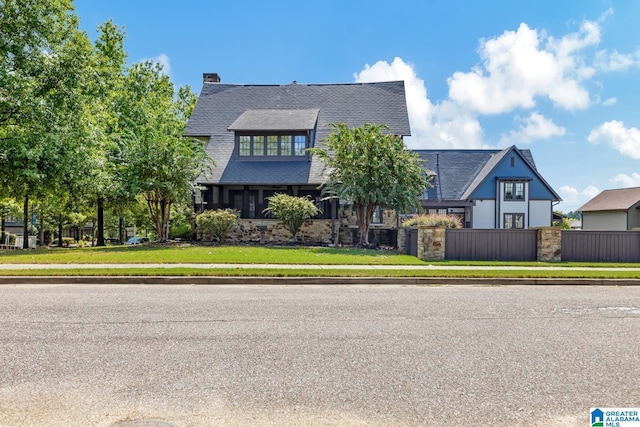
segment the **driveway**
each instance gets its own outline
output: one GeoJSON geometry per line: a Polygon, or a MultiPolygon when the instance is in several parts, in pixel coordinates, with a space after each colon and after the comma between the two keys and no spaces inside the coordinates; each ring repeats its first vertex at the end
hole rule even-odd
{"type": "Polygon", "coordinates": [[[0,426],[110,426],[126,420],[162,420],[174,426],[263,425],[427,426],[434,425],[469,426],[586,426],[590,407],[634,407],[640,402],[640,287],[470,286],[202,286],[108,285],[6,286],[0,286],[0,426]]]}

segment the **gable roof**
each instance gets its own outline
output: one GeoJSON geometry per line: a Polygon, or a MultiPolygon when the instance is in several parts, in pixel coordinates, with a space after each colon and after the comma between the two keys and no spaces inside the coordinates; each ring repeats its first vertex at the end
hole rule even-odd
{"type": "MultiPolygon", "coordinates": [[[[329,122],[343,122],[352,127],[366,123],[386,124],[394,134],[405,136],[410,135],[410,129],[403,81],[370,83],[258,85],[242,85],[205,82],[187,126],[185,136],[199,137],[208,141],[206,151],[216,164],[209,173],[200,178],[197,182],[230,184],[237,183],[270,184],[282,183],[282,172],[277,170],[276,165],[266,166],[257,174],[258,162],[239,161],[233,157],[234,141],[234,130],[313,130],[311,145],[318,147],[330,132],[329,122]],[[305,121],[294,129],[283,129],[283,126],[290,126],[293,118],[305,121]],[[274,110],[280,124],[270,124],[268,117],[274,110]],[[317,111],[315,127],[308,127],[313,115],[313,111],[317,111]],[[269,127],[265,129],[256,129],[262,126],[269,127]]],[[[278,162],[281,166],[294,168],[296,178],[306,177],[306,184],[320,184],[324,181],[322,161],[312,156],[311,161],[296,165],[292,162],[278,162]]]]}
{"type": "Polygon", "coordinates": [[[538,172],[531,151],[527,149],[521,149],[514,146],[501,150],[493,149],[429,150],[412,150],[419,155],[421,159],[426,161],[426,167],[430,174],[434,175],[431,183],[433,187],[427,190],[427,199],[432,200],[467,200],[471,198],[474,192],[485,180],[489,178],[498,165],[511,153],[517,153],[529,167],[533,173],[550,191],[557,200],[561,199],[538,172]]]}
{"type": "Polygon", "coordinates": [[[593,198],[576,211],[584,212],[597,211],[628,210],[640,202],[640,187],[635,187],[631,188],[605,190],[593,198]]]}

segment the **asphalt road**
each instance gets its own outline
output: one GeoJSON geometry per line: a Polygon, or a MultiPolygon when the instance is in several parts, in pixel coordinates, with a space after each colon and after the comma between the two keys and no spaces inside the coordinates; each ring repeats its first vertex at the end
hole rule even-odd
{"type": "Polygon", "coordinates": [[[110,426],[129,421],[162,420],[174,426],[296,425],[395,426],[581,426],[588,425],[590,407],[640,407],[640,287],[508,286],[504,287],[302,286],[108,286],[100,285],[12,286],[0,286],[0,426],[110,426]]]}

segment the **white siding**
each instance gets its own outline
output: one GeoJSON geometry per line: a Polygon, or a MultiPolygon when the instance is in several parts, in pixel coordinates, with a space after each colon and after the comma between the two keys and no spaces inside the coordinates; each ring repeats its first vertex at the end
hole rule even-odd
{"type": "Polygon", "coordinates": [[[536,227],[543,226],[547,227],[552,225],[552,215],[551,200],[530,200],[529,223],[529,227],[536,227]]]}
{"type": "Polygon", "coordinates": [[[495,200],[477,200],[475,206],[473,206],[472,221],[472,228],[495,228],[495,200]]]}
{"type": "Polygon", "coordinates": [[[623,231],[627,229],[627,215],[626,211],[599,211],[597,212],[583,212],[582,225],[582,230],[602,230],[623,231]]]}

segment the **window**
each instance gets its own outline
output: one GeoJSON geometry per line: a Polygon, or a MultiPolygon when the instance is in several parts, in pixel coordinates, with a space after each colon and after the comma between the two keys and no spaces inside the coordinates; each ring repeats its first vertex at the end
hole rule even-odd
{"type": "Polygon", "coordinates": [[[374,211],[371,223],[374,224],[382,224],[383,222],[383,214],[381,206],[377,206],[374,211]]]}
{"type": "Polygon", "coordinates": [[[504,229],[524,229],[524,213],[504,213],[504,229]]]}
{"type": "Polygon", "coordinates": [[[296,135],[294,138],[294,144],[295,150],[294,152],[295,156],[304,156],[306,153],[306,136],[302,135],[296,135]]]}
{"type": "Polygon", "coordinates": [[[268,137],[267,135],[267,156],[277,156],[278,154],[278,136],[273,135],[269,135],[268,137]]]}
{"type": "Polygon", "coordinates": [[[239,139],[239,155],[244,157],[245,156],[250,156],[251,154],[251,137],[249,136],[240,136],[239,139]]]}
{"type": "Polygon", "coordinates": [[[253,156],[263,156],[264,154],[264,136],[259,135],[261,136],[253,136],[253,141],[252,145],[253,151],[253,156]]]}
{"type": "Polygon", "coordinates": [[[292,142],[292,137],[289,135],[282,135],[284,136],[280,136],[280,155],[283,156],[291,156],[292,142]]]}
{"type": "Polygon", "coordinates": [[[504,182],[504,200],[508,201],[509,200],[525,200],[525,182],[504,182]]]}
{"type": "Polygon", "coordinates": [[[252,157],[268,157],[273,158],[280,157],[301,158],[307,156],[308,140],[307,135],[286,135],[267,134],[263,135],[237,135],[237,142],[238,146],[237,150],[238,156],[247,158],[252,157]]]}

